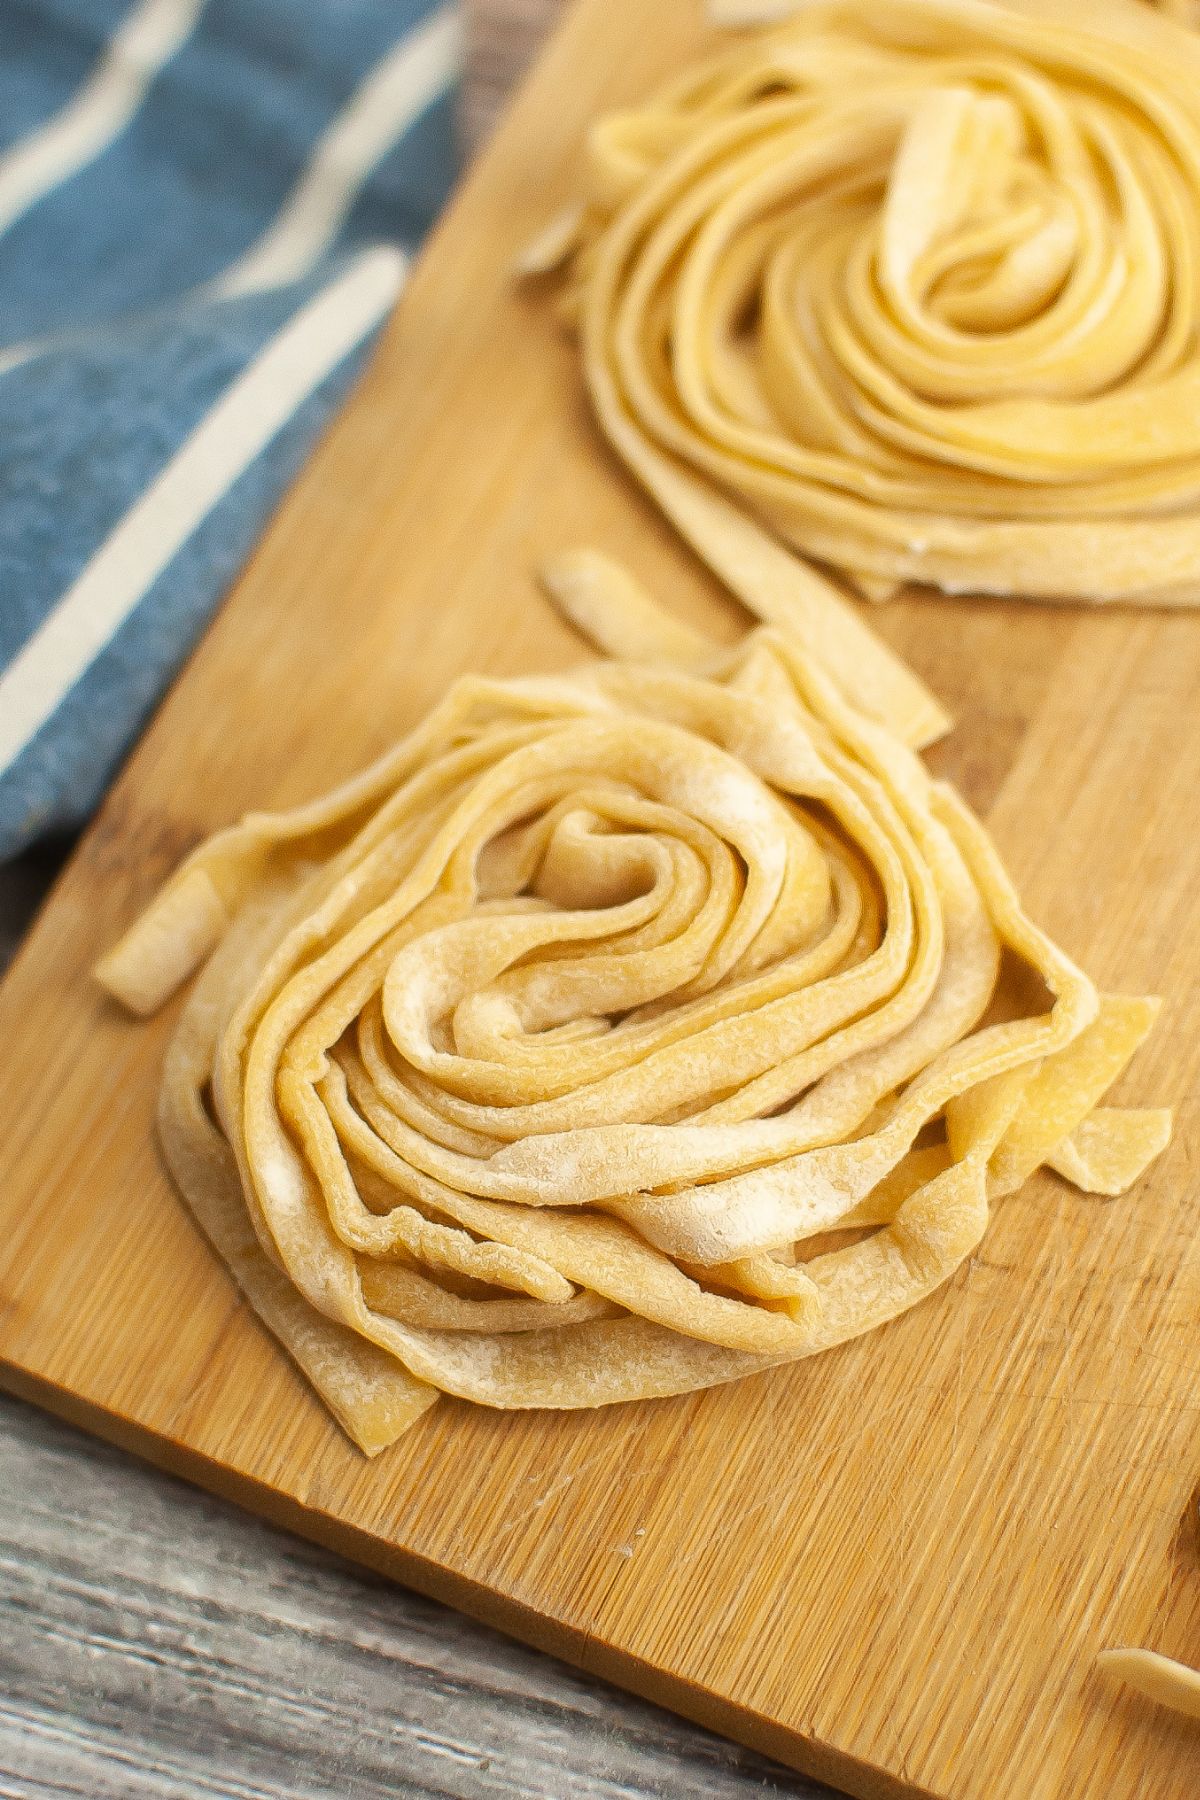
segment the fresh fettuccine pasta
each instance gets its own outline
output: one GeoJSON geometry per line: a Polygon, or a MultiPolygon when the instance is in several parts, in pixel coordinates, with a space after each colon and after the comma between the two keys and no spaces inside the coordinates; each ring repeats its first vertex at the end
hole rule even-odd
{"type": "Polygon", "coordinates": [[[1150,1699],[1175,1711],[1200,1719],[1200,1672],[1176,1660],[1143,1648],[1119,1648],[1102,1651],[1097,1658],[1097,1664],[1106,1673],[1126,1683],[1150,1699]]]}
{"type": "Polygon", "coordinates": [[[884,1323],[933,1292],[980,1242],[992,1202],[1049,1162],[1083,1188],[1120,1192],[1166,1143],[1169,1116],[1097,1105],[1151,1026],[1156,1002],[1106,996],[1028,919],[981,825],[798,636],[764,626],[731,652],[664,616],[628,575],[593,553],[577,553],[550,572],[559,606],[609,654],[562,677],[459,681],[422,725],[372,767],[319,800],[286,814],[252,814],[193,854],[97,971],[107,988],[139,1013],[152,1012],[202,963],[166,1060],[159,1120],[167,1162],[196,1216],[254,1304],[364,1451],[385,1446],[443,1392],[493,1407],[585,1407],[692,1390],[811,1354],[884,1323]]]}
{"type": "Polygon", "coordinates": [[[1191,606],[1200,601],[1200,47],[1196,33],[1133,0],[888,0],[828,0],[762,31],[739,35],[631,110],[599,119],[589,134],[586,194],[525,258],[531,272],[568,263],[562,304],[577,323],[585,378],[600,426],[624,461],[707,562],[767,618],[830,600],[834,590],[807,559],[826,565],[874,600],[913,580],[951,592],[1191,606]]]}

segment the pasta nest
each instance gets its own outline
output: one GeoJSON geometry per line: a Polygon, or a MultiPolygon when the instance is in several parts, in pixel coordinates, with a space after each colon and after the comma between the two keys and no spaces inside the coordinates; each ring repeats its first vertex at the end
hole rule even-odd
{"type": "Polygon", "coordinates": [[[138,1012],[151,1012],[207,957],[167,1055],[159,1121],[167,1160],[184,1195],[256,1306],[364,1450],[386,1445],[442,1391],[494,1407],[584,1407],[693,1390],[822,1350],[890,1320],[934,1291],[980,1242],[991,1202],[1046,1164],[1090,1191],[1119,1192],[1165,1144],[1168,1115],[1097,1107],[1154,1019],[1155,1001],[1107,997],[1028,919],[980,823],[799,639],[767,626],[722,650],[660,612],[624,571],[586,551],[551,572],[559,603],[610,655],[560,677],[461,680],[413,734],[356,778],[294,812],[252,815],[197,850],[99,968],[104,984],[138,1012]]]}
{"type": "Polygon", "coordinates": [[[578,324],[587,388],[606,436],[706,560],[755,606],[738,571],[748,530],[829,566],[876,600],[913,581],[951,592],[1195,605],[1200,588],[1200,42],[1165,14],[1119,0],[1022,0],[1001,7],[976,0],[831,0],[768,30],[740,36],[632,109],[601,118],[589,133],[585,195],[527,254],[528,271],[569,262],[563,305],[578,324]]]}

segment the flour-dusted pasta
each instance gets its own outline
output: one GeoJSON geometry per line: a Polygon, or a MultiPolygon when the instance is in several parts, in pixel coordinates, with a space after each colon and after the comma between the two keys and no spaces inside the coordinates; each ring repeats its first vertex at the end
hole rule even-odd
{"type": "Polygon", "coordinates": [[[569,674],[502,681],[465,677],[395,750],[324,798],[286,814],[253,814],[194,853],[97,971],[107,988],[139,1012],[153,1011],[207,957],[166,1058],[159,1119],[166,1160],[197,1217],[251,1300],[361,1447],[380,1450],[443,1391],[492,1407],[586,1407],[696,1389],[813,1353],[882,1324],[933,1292],[981,1240],[990,1203],[1049,1161],[1083,1186],[1120,1192],[1166,1143],[1169,1115],[1097,1107],[1153,1022],[1156,1002],[1107,997],[1027,918],[981,825],[799,636],[763,626],[731,652],[666,618],[624,571],[586,551],[548,572],[558,604],[610,654],[569,674]]]}
{"type": "Polygon", "coordinates": [[[1200,38],[1163,14],[1129,0],[888,0],[827,0],[766,29],[737,35],[633,109],[599,119],[588,136],[586,190],[578,208],[531,250],[529,268],[566,263],[562,302],[577,323],[584,373],[596,415],[611,444],[695,548],[750,606],[777,620],[796,596],[811,607],[835,592],[809,558],[878,600],[910,580],[953,592],[1192,606],[1200,599],[1200,38]]]}

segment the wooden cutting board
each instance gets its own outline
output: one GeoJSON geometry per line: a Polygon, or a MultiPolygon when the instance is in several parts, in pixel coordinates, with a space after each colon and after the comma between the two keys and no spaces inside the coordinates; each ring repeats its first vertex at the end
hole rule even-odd
{"type": "Polygon", "coordinates": [[[959,729],[933,758],[986,814],[1037,915],[1104,985],[1168,995],[1165,1022],[1122,1086],[1125,1100],[1180,1106],[1174,1147],[1128,1200],[1096,1202],[1043,1177],[1003,1204],[980,1252],[943,1293],[883,1331],[812,1361],[703,1395],[594,1413],[502,1415],[447,1402],[374,1463],[353,1451],[246,1308],[166,1182],[151,1139],[156,1076],[171,1017],[132,1025],[89,985],[87,968],[196,839],[251,805],[289,804],[345,774],[414,722],[460,669],[545,670],[579,654],[538,596],[530,571],[547,552],[590,540],[622,555],[677,608],[731,636],[743,623],[616,468],[588,425],[572,355],[539,295],[513,291],[509,257],[570,187],[582,125],[599,104],[631,98],[701,40],[693,0],[581,0],[436,237],[361,388],[292,493],[57,889],[0,996],[0,1355],[6,1384],[192,1478],[541,1645],[864,1796],[930,1794],[962,1800],[1196,1800],[1200,1730],[1098,1679],[1091,1658],[1105,1643],[1144,1643],[1200,1663],[1200,1547],[1197,1542],[1200,1151],[1200,619],[912,599],[879,614],[879,625],[957,710],[959,729]]]}

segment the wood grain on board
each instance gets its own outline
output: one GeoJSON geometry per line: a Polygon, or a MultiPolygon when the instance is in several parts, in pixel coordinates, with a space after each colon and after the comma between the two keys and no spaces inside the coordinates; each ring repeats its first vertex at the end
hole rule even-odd
{"type": "Polygon", "coordinates": [[[163,1177],[151,1135],[157,1072],[172,1016],[134,1026],[88,985],[87,968],[190,844],[246,807],[290,803],[348,772],[414,722],[459,670],[522,671],[564,665],[580,651],[539,599],[531,572],[545,554],[580,541],[615,550],[679,610],[729,636],[743,623],[613,464],[588,425],[572,353],[539,294],[513,290],[510,256],[570,187],[582,125],[599,104],[629,100],[702,41],[689,0],[580,0],[424,256],[365,381],[299,481],[72,863],[0,992],[0,1356],[5,1384],[273,1518],[862,1796],[932,1794],[960,1800],[1195,1799],[1198,1729],[1100,1681],[1090,1664],[1102,1644],[1135,1641],[1200,1662],[1200,1561],[1196,1533],[1200,1279],[1197,1088],[1200,1071],[1200,619],[912,599],[878,614],[878,625],[955,707],[961,725],[933,759],[984,811],[1036,914],[1103,984],[1168,996],[1164,1023],[1121,1086],[1128,1102],[1180,1107],[1174,1147],[1126,1201],[1091,1201],[1044,1177],[1002,1204],[982,1249],[943,1292],[892,1326],[820,1358],[706,1394],[589,1414],[500,1414],[446,1402],[376,1462],[356,1454],[244,1306],[163,1177]]]}

